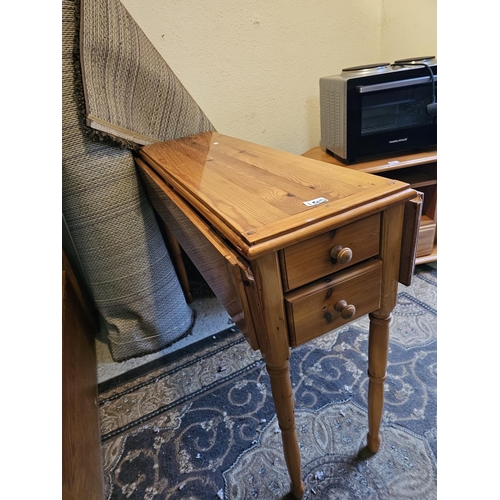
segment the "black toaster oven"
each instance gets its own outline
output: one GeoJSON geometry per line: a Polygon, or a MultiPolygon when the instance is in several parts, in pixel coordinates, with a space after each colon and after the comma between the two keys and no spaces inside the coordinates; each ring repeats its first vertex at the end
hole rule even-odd
{"type": "Polygon", "coordinates": [[[331,154],[344,163],[351,163],[386,156],[392,156],[425,150],[435,149],[437,145],[437,62],[434,56],[426,56],[395,61],[394,63],[383,63],[347,68],[337,75],[320,78],[321,145],[331,154]]]}

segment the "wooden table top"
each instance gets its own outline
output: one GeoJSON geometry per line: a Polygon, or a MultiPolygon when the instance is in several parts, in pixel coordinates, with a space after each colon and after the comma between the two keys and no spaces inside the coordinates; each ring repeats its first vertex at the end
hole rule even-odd
{"type": "Polygon", "coordinates": [[[390,197],[390,204],[411,198],[414,193],[406,183],[384,178],[269,148],[214,132],[208,132],[192,136],[145,146],[140,149],[139,156],[198,213],[249,258],[270,250],[288,245],[298,237],[302,238],[316,234],[331,225],[332,217],[341,221],[343,214],[350,213],[349,218],[365,216],[386,207],[390,197]],[[311,205],[304,203],[319,199],[328,200],[311,205]]]}

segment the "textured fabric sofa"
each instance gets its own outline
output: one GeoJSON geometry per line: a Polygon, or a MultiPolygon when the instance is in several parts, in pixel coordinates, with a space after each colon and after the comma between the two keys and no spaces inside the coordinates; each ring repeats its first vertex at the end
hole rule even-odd
{"type": "Polygon", "coordinates": [[[108,343],[113,359],[119,361],[161,349],[183,336],[192,325],[193,312],[186,302],[151,206],[145,194],[135,168],[133,150],[141,144],[193,134],[214,128],[118,0],[62,0],[62,188],[63,242],[81,270],[100,317],[100,337],[108,343]]]}

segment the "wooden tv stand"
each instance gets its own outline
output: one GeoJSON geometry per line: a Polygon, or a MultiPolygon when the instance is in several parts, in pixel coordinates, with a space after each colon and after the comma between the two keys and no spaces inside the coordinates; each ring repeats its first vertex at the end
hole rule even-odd
{"type": "Polygon", "coordinates": [[[437,151],[431,151],[412,154],[350,164],[345,164],[326,152],[325,148],[319,146],[306,151],[302,156],[345,167],[357,171],[370,173],[406,182],[412,187],[423,194],[423,203],[418,245],[415,264],[420,264],[437,261],[437,151]]]}

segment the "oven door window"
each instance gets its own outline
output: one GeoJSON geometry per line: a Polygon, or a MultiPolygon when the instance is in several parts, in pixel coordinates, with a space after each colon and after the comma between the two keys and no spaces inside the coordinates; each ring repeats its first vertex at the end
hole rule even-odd
{"type": "Polygon", "coordinates": [[[370,93],[362,95],[361,110],[361,136],[365,136],[420,126],[433,124],[434,117],[427,114],[426,108],[433,100],[431,85],[419,85],[370,93]]]}

